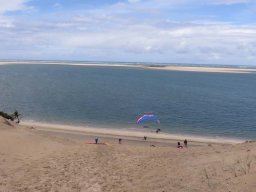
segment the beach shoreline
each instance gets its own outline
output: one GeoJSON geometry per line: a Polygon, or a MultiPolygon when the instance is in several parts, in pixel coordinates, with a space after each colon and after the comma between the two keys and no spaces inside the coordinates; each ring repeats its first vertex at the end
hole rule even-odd
{"type": "Polygon", "coordinates": [[[45,125],[47,127],[27,125],[19,125],[15,123],[4,119],[0,117],[0,191],[22,191],[26,192],[41,191],[54,191],[99,192],[103,191],[107,192],[138,191],[142,192],[165,191],[176,191],[185,192],[193,190],[201,192],[220,192],[231,191],[238,192],[242,191],[247,192],[251,192],[255,187],[256,169],[255,142],[251,142],[239,144],[235,144],[188,142],[188,147],[176,148],[177,141],[149,138],[145,141],[140,138],[128,137],[123,138],[122,143],[117,142],[119,137],[107,134],[91,133],[82,131],[77,128],[59,127],[52,125],[55,129],[45,125]],[[99,144],[94,144],[95,135],[99,135],[99,144]]]}
{"type": "Polygon", "coordinates": [[[89,135],[97,137],[97,136],[115,138],[120,138],[118,137],[126,138],[132,140],[141,140],[145,136],[150,139],[159,142],[167,142],[174,143],[172,142],[182,141],[186,139],[192,142],[199,143],[203,143],[226,144],[234,144],[243,143],[247,140],[240,139],[216,137],[198,136],[183,134],[174,134],[163,132],[157,133],[153,130],[125,129],[110,128],[96,127],[90,127],[71,125],[59,124],[55,124],[43,122],[34,122],[24,121],[20,124],[27,127],[32,127],[42,131],[63,132],[89,135]]]}

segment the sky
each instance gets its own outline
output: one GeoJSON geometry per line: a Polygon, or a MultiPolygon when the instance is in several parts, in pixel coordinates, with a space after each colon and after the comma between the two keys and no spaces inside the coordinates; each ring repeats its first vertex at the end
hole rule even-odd
{"type": "Polygon", "coordinates": [[[256,0],[7,0],[0,0],[0,59],[15,59],[25,60],[29,59],[44,60],[65,60],[98,61],[145,62],[170,63],[215,64],[248,65],[256,65],[256,0]]]}

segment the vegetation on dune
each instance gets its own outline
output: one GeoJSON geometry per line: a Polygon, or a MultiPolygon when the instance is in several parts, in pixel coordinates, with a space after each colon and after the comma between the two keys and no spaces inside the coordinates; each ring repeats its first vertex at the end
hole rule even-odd
{"type": "Polygon", "coordinates": [[[2,111],[0,111],[0,116],[2,116],[4,118],[12,121],[17,120],[17,123],[20,123],[21,115],[16,109],[15,112],[13,114],[9,114],[2,111]]]}
{"type": "Polygon", "coordinates": [[[13,116],[1,111],[0,112],[0,116],[1,116],[6,119],[13,121],[14,120],[13,116]]]}

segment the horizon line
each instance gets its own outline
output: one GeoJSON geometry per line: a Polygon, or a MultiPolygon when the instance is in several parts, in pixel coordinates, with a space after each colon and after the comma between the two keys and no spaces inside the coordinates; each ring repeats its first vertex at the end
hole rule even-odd
{"type": "Polygon", "coordinates": [[[146,66],[151,65],[162,66],[160,65],[167,66],[189,66],[191,67],[196,66],[200,67],[201,66],[210,66],[229,67],[251,67],[256,68],[256,64],[221,64],[207,63],[203,64],[199,63],[190,63],[170,62],[156,62],[148,61],[150,62],[144,61],[112,61],[94,60],[95,61],[87,60],[73,60],[55,59],[0,59],[0,63],[3,62],[33,62],[31,61],[43,62],[47,63],[48,62],[56,62],[56,64],[60,62],[68,62],[66,63],[75,62],[81,63],[83,62],[89,64],[87,63],[98,64],[122,64],[145,65],[146,63],[146,66]]]}

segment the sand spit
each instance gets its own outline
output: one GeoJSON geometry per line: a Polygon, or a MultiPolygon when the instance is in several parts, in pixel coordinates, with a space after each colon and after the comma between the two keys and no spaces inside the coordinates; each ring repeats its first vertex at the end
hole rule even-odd
{"type": "Polygon", "coordinates": [[[9,125],[1,121],[0,124],[0,191],[23,192],[48,191],[73,192],[147,192],[167,192],[171,191],[188,192],[192,191],[201,192],[224,192],[228,191],[237,192],[254,192],[256,185],[256,143],[231,144],[211,144],[197,145],[189,143],[188,148],[178,149],[174,145],[162,146],[156,142],[153,148],[150,138],[148,141],[132,141],[124,139],[122,144],[118,144],[117,139],[100,137],[99,141],[106,144],[104,145],[88,144],[94,141],[94,135],[86,135],[74,134],[66,132],[57,132],[45,130],[40,130],[36,127],[29,127],[13,125],[9,125]]]}
{"type": "Polygon", "coordinates": [[[196,72],[203,72],[220,73],[256,73],[256,69],[254,68],[236,68],[218,67],[192,67],[174,66],[160,66],[162,67],[154,66],[144,67],[146,68],[153,69],[164,70],[179,71],[196,72]]]}
{"type": "Polygon", "coordinates": [[[229,67],[205,67],[199,66],[201,67],[191,66],[185,66],[157,65],[147,65],[128,63],[130,64],[125,64],[119,63],[121,64],[115,63],[100,63],[78,62],[52,61],[0,61],[0,65],[6,65],[25,64],[29,64],[34,65],[38,64],[59,65],[81,66],[88,67],[118,67],[139,68],[147,69],[162,70],[180,71],[195,72],[202,72],[223,73],[256,73],[256,68],[252,68],[244,67],[246,68],[240,67],[241,68],[229,67]]]}

